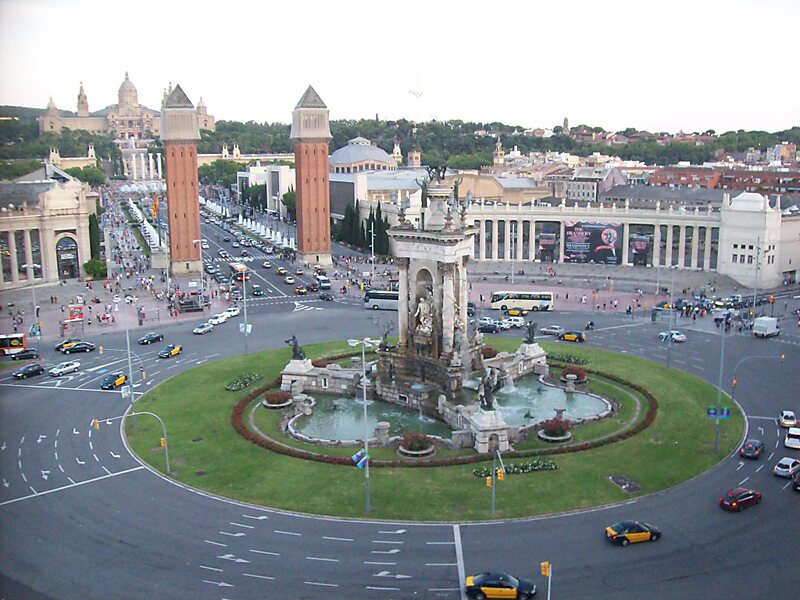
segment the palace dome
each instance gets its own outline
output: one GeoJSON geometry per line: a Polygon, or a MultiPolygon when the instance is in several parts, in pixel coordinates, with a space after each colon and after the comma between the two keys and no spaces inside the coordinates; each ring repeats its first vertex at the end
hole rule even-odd
{"type": "Polygon", "coordinates": [[[124,80],[119,89],[118,96],[118,102],[120,106],[128,105],[133,106],[138,106],[138,93],[133,83],[129,79],[128,72],[126,71],[124,80]]]}

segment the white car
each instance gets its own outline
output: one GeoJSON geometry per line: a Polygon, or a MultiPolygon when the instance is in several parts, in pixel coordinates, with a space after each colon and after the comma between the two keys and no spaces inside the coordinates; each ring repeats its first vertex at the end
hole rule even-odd
{"type": "Polygon", "coordinates": [[[776,464],[773,470],[774,474],[777,476],[790,478],[800,471],[800,460],[789,457],[784,457],[776,464]]]}
{"type": "Polygon", "coordinates": [[[544,335],[548,335],[559,336],[565,332],[564,327],[557,325],[549,325],[551,326],[546,326],[540,329],[540,333],[544,335]]]}
{"type": "Polygon", "coordinates": [[[59,377],[66,374],[73,372],[77,372],[80,367],[80,362],[76,361],[67,361],[60,363],[49,370],[48,372],[50,376],[59,377]]]}
{"type": "Polygon", "coordinates": [[[789,428],[797,426],[797,420],[796,416],[794,412],[789,410],[785,410],[780,413],[779,418],[779,422],[780,426],[789,428]]]}
{"type": "Polygon", "coordinates": [[[487,316],[482,316],[478,321],[478,325],[490,325],[495,323],[495,319],[493,317],[487,316]]]}
{"type": "Polygon", "coordinates": [[[232,306],[223,311],[222,315],[223,314],[227,316],[227,318],[231,318],[239,315],[240,313],[240,308],[236,306],[232,306]]]}
{"type": "Polygon", "coordinates": [[[671,338],[672,343],[680,343],[685,342],[687,338],[682,332],[675,330],[666,331],[659,333],[659,339],[663,342],[668,340],[671,338]]]}
{"type": "Polygon", "coordinates": [[[508,319],[503,319],[497,322],[497,323],[501,331],[506,331],[511,329],[513,325],[511,323],[508,319]]]}
{"type": "Polygon", "coordinates": [[[221,313],[214,315],[208,319],[208,323],[212,325],[220,325],[227,321],[228,317],[227,313],[221,313]]]}
{"type": "Polygon", "coordinates": [[[194,334],[202,335],[212,331],[214,326],[209,322],[203,323],[194,328],[192,332],[194,334]]]}

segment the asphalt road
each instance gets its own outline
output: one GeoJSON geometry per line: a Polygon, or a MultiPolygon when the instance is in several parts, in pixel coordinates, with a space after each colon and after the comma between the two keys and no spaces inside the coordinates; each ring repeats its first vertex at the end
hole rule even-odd
{"type": "MultiPolygon", "coordinates": [[[[104,345],[105,352],[76,356],[82,364],[78,376],[11,382],[7,371],[0,378],[0,590],[3,598],[149,598],[166,596],[200,598],[459,598],[464,574],[497,568],[534,579],[544,592],[537,564],[544,559],[553,562],[553,598],[712,598],[789,596],[794,589],[798,533],[797,494],[770,470],[780,456],[800,453],[783,449],[774,418],[780,408],[798,409],[796,391],[800,378],[800,336],[788,328],[780,338],[760,341],[738,333],[726,337],[724,382],[729,390],[733,367],[744,356],[771,356],[744,362],[738,370],[736,396],[746,410],[751,433],[765,440],[769,454],[759,461],[742,462],[734,455],[706,474],[677,488],[620,505],[572,514],[491,524],[420,524],[333,520],[246,506],[185,489],[140,465],[124,446],[118,419],[105,422],[95,431],[91,419],[119,417],[128,405],[118,393],[98,390],[104,373],[126,367],[124,333],[89,338],[104,345]],[[665,536],[656,543],[619,548],[604,541],[603,527],[628,517],[658,524],[665,536]],[[740,514],[726,514],[715,505],[721,492],[742,482],[765,493],[763,503],[740,514]]],[[[274,299],[248,312],[254,333],[247,339],[250,351],[282,345],[285,338],[297,333],[301,343],[381,334],[379,321],[394,317],[337,302],[303,302],[299,305],[274,299]]],[[[134,375],[137,393],[182,370],[245,350],[236,323],[239,317],[204,336],[192,336],[188,324],[164,326],[165,343],[183,343],[184,354],[166,361],[155,357],[162,344],[134,348],[148,375],[143,383],[134,375]]],[[[613,315],[593,315],[597,328],[587,344],[665,361],[667,350],[656,334],[667,326],[613,315]]],[[[721,335],[709,322],[683,326],[689,341],[670,349],[671,365],[717,383],[721,335]]],[[[538,323],[580,328],[588,318],[582,313],[537,315],[538,323]]],[[[64,358],[48,347],[41,361],[47,365],[64,358]]]]}

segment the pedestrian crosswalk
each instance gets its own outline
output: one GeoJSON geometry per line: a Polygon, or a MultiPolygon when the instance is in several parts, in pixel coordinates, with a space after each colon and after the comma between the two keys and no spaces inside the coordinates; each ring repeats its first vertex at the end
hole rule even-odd
{"type": "Polygon", "coordinates": [[[325,310],[321,307],[311,306],[300,302],[294,301],[294,308],[293,312],[301,311],[316,310],[325,310]]]}

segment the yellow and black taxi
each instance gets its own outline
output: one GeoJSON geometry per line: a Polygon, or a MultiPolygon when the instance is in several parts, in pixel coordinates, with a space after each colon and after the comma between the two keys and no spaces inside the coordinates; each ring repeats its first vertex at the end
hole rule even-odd
{"type": "Polygon", "coordinates": [[[622,521],[605,528],[606,539],[611,542],[618,544],[624,547],[631,543],[650,541],[657,541],[661,536],[660,530],[654,526],[649,524],[637,521],[622,521]]]}
{"type": "Polygon", "coordinates": [[[175,344],[170,344],[158,353],[158,358],[170,358],[179,355],[182,351],[182,346],[175,344]]]}
{"type": "Polygon", "coordinates": [[[123,385],[127,382],[127,376],[122,372],[118,372],[114,373],[111,373],[105,376],[101,383],[101,389],[106,390],[112,390],[117,388],[123,385]]]}
{"type": "Polygon", "coordinates": [[[485,572],[478,575],[466,577],[465,588],[466,596],[471,599],[492,599],[496,598],[509,599],[525,599],[532,598],[536,593],[536,585],[531,581],[515,577],[509,574],[500,572],[485,572]]]}
{"type": "Polygon", "coordinates": [[[300,285],[295,288],[295,294],[300,295],[307,295],[308,291],[308,290],[305,285],[300,285]]]}
{"type": "Polygon", "coordinates": [[[562,341],[579,342],[586,342],[586,337],[585,333],[578,331],[566,331],[559,336],[562,341]]]}
{"type": "Polygon", "coordinates": [[[68,339],[64,340],[57,345],[53,348],[57,351],[62,352],[67,348],[69,348],[82,341],[76,338],[74,339],[68,339]]]}
{"type": "Polygon", "coordinates": [[[283,267],[278,267],[275,271],[276,275],[283,276],[283,275],[287,275],[288,271],[283,267]]]}
{"type": "Polygon", "coordinates": [[[507,316],[526,316],[530,312],[526,309],[519,307],[510,307],[505,312],[507,316]]]}

